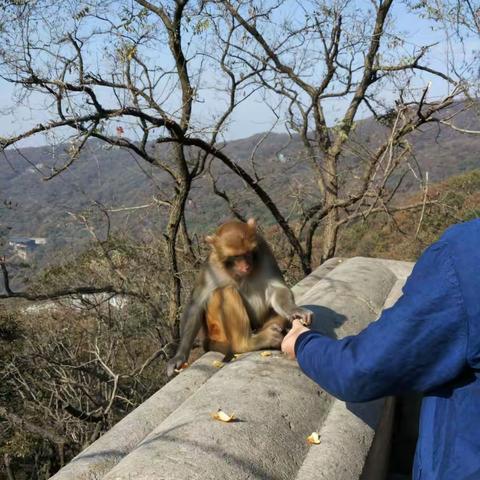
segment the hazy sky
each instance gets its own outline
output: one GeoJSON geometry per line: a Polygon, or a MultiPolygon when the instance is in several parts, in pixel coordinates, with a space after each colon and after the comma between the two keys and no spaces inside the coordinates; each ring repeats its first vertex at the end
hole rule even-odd
{"type": "MultiPolygon", "coordinates": [[[[36,97],[32,97],[28,107],[17,108],[14,115],[4,115],[1,109],[12,105],[14,90],[13,86],[0,79],[0,136],[8,136],[34,126],[39,123],[47,121],[48,116],[36,97]]],[[[413,16],[405,11],[401,6],[393,10],[393,15],[399,29],[408,31],[408,39],[411,44],[422,44],[439,42],[438,46],[434,47],[434,58],[432,66],[438,66],[443,68],[446,61],[447,47],[445,33],[433,31],[429,22],[413,16]]],[[[271,126],[273,116],[267,107],[258,99],[253,98],[239,106],[232,118],[229,130],[226,136],[230,139],[241,138],[266,130],[271,126]]],[[[327,111],[329,122],[333,124],[335,120],[345,107],[345,103],[340,100],[331,105],[327,111]]],[[[434,83],[430,91],[431,97],[447,94],[445,85],[434,83]]],[[[36,136],[21,144],[24,146],[35,146],[45,142],[45,138],[41,136],[36,136]]],[[[479,40],[471,40],[466,46],[467,50],[480,48],[479,40]]],[[[459,45],[457,54],[461,55],[462,51],[459,45]]]]}

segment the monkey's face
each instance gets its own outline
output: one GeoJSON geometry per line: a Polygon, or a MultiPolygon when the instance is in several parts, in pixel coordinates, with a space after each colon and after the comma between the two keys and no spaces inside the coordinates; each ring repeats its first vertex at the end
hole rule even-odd
{"type": "Polygon", "coordinates": [[[242,279],[250,275],[254,268],[254,251],[249,251],[239,255],[231,256],[227,257],[224,263],[226,269],[233,277],[238,279],[242,279]]]}
{"type": "Polygon", "coordinates": [[[214,235],[206,237],[206,241],[211,245],[215,258],[219,262],[229,275],[237,280],[240,280],[248,276],[255,270],[256,258],[257,239],[256,228],[254,220],[250,220],[246,223],[235,221],[228,222],[224,224],[218,229],[214,235]]]}

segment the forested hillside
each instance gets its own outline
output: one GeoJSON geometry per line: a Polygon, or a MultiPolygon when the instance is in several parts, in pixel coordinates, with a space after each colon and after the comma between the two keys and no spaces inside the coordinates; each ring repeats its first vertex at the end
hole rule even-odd
{"type": "MultiPolygon", "coordinates": [[[[0,206],[2,223],[11,227],[10,235],[37,236],[48,238],[47,246],[39,251],[38,259],[51,257],[52,253],[64,248],[75,249],[92,239],[77,214],[86,214],[99,229],[105,226],[105,218],[98,214],[99,207],[109,212],[112,227],[138,236],[155,227],[161,228],[165,221],[156,199],[162,198],[162,193],[171,186],[171,179],[161,170],[145,162],[126,150],[91,141],[78,160],[65,171],[48,181],[44,180],[68,161],[64,146],[31,148],[18,151],[8,149],[0,159],[0,192],[11,207],[0,206]],[[128,207],[143,207],[131,211],[128,207]]],[[[294,201],[296,192],[302,192],[307,207],[316,199],[314,183],[304,162],[300,138],[271,133],[229,142],[224,148],[239,164],[251,170],[253,165],[273,198],[277,198],[280,210],[288,211],[294,201]],[[253,163],[249,157],[258,143],[253,163]]],[[[480,167],[480,136],[464,134],[442,125],[431,124],[421,128],[409,137],[418,164],[410,167],[420,176],[428,172],[430,182],[437,182],[456,174],[480,167]]],[[[232,214],[226,201],[213,193],[211,176],[206,174],[195,180],[187,205],[186,211],[192,231],[204,232],[232,214]]],[[[358,145],[375,146],[386,133],[378,122],[369,119],[359,121],[350,147],[343,158],[343,186],[347,191],[356,168],[358,145]]],[[[250,190],[226,168],[216,167],[216,183],[219,190],[234,191],[233,203],[242,205],[243,213],[259,216],[269,223],[273,221],[254,203],[250,190]]],[[[457,126],[472,130],[478,122],[478,112],[473,108],[457,116],[457,126]]],[[[410,171],[402,183],[401,190],[410,192],[420,189],[418,181],[410,171]]],[[[168,160],[169,151],[165,148],[157,150],[159,155],[168,160]]],[[[451,111],[459,108],[457,103],[451,111]]]]}
{"type": "MultiPolygon", "coordinates": [[[[357,255],[411,261],[415,261],[424,249],[438,238],[450,225],[460,222],[480,218],[480,170],[478,169],[461,175],[453,176],[442,182],[431,185],[428,198],[433,203],[425,207],[423,218],[420,211],[413,212],[405,211],[394,214],[392,218],[384,214],[379,214],[364,221],[360,221],[351,225],[343,231],[339,243],[338,255],[349,257],[357,255]]],[[[402,200],[407,203],[419,200],[419,194],[404,196],[402,200]]]]}

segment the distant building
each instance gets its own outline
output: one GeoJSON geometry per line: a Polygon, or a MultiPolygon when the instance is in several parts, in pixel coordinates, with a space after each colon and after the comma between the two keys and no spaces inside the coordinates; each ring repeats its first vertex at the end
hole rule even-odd
{"type": "Polygon", "coordinates": [[[48,240],[44,237],[31,237],[32,240],[34,240],[36,245],[46,245],[47,241],[48,240]]]}
{"type": "Polygon", "coordinates": [[[43,237],[12,237],[9,241],[9,246],[12,250],[14,255],[18,256],[21,260],[27,260],[30,254],[36,250],[40,245],[44,245],[47,243],[47,239],[43,237]]]}

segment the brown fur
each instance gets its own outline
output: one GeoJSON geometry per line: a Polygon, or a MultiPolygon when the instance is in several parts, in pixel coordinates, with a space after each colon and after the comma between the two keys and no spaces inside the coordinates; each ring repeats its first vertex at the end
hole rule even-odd
{"type": "Polygon", "coordinates": [[[230,286],[225,288],[217,289],[211,296],[206,309],[206,325],[207,331],[205,349],[210,350],[220,351],[226,354],[231,353],[243,353],[249,351],[278,346],[273,344],[277,338],[281,340],[281,333],[287,327],[288,321],[271,310],[261,322],[263,326],[256,332],[252,331],[251,320],[243,300],[237,288],[230,286]]]}
{"type": "Polygon", "coordinates": [[[237,221],[232,221],[224,224],[218,228],[214,235],[207,237],[206,240],[212,247],[212,251],[211,258],[219,262],[223,262],[229,257],[243,255],[254,250],[257,245],[257,235],[254,222],[250,224],[237,221]]]}
{"type": "Polygon", "coordinates": [[[193,342],[202,325],[205,335],[205,348],[229,354],[269,348],[280,348],[284,330],[292,318],[302,318],[307,322],[311,317],[311,312],[296,306],[291,290],[286,286],[279,268],[267,242],[257,233],[255,220],[251,219],[245,223],[237,221],[227,222],[220,226],[213,235],[206,237],[206,241],[211,247],[211,253],[207,262],[200,272],[194,291],[181,319],[181,338],[178,350],[174,358],[169,362],[167,371],[169,375],[187,360],[193,342]]]}

